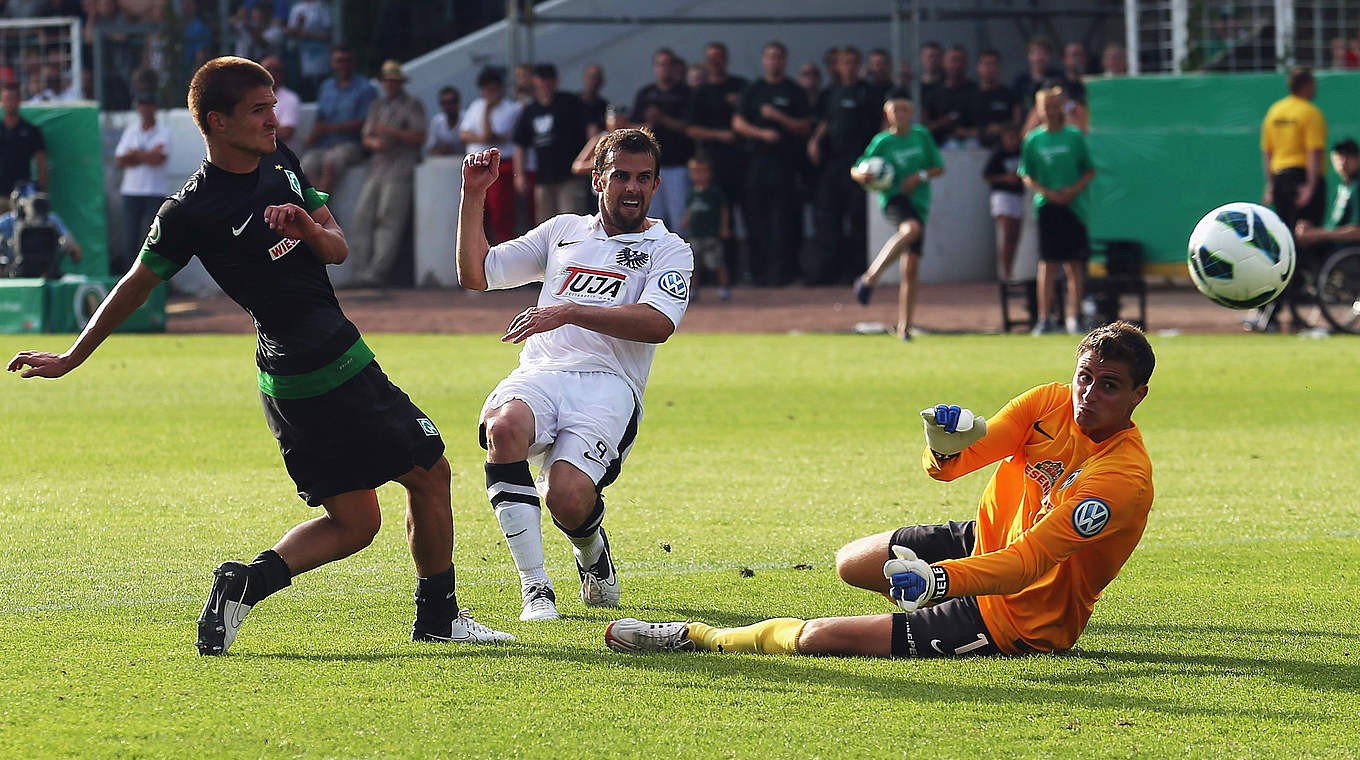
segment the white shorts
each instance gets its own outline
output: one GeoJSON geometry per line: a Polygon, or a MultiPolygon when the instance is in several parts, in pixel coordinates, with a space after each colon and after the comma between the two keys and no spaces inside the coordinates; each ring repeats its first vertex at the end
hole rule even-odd
{"type": "Polygon", "coordinates": [[[1003,216],[1018,218],[1023,218],[1025,213],[1024,195],[1001,191],[991,191],[990,196],[990,208],[992,217],[1003,216]]]}
{"type": "Polygon", "coordinates": [[[520,400],[528,405],[534,415],[535,435],[528,452],[530,462],[539,468],[539,482],[544,480],[551,465],[557,461],[567,461],[589,476],[600,490],[614,481],[633,444],[641,412],[627,383],[617,375],[605,372],[523,371],[517,369],[496,386],[484,403],[479,420],[509,401],[520,400]]]}

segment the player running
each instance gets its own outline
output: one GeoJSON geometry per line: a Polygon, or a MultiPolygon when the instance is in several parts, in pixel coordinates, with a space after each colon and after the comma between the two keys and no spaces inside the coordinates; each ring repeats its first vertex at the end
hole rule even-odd
{"type": "Polygon", "coordinates": [[[573,545],[583,601],[590,606],[617,606],[620,598],[619,582],[602,522],[605,509],[601,491],[615,480],[636,436],[645,386],[657,345],[671,337],[686,311],[693,265],[690,247],[661,221],[646,216],[659,182],[660,147],[647,129],[619,129],[605,135],[595,148],[592,181],[599,198],[598,215],[563,214],[549,219],[525,235],[490,249],[482,225],[487,190],[498,178],[501,158],[495,148],[470,154],[464,161],[457,252],[459,283],[478,292],[544,282],[537,304],[515,317],[501,340],[524,344],[519,366],[490,393],[480,414],[480,439],[488,452],[485,470],[487,493],[521,579],[522,621],[559,619],[553,586],[545,571],[540,507],[545,502],[554,522],[573,545]],[[530,457],[539,469],[537,484],[530,471],[530,457]]]}
{"type": "Polygon", "coordinates": [[[808,620],[778,618],[739,628],[721,629],[694,622],[651,623],[625,618],[606,627],[605,643],[616,651],[639,652],[691,650],[818,655],[929,657],[1064,651],[1072,647],[1088,621],[1095,601],[1131,555],[1143,532],[1153,497],[1151,466],[1132,412],[1146,396],[1155,356],[1141,331],[1127,322],[1117,322],[1090,332],[1079,345],[1073,382],[1038,386],[1015,398],[988,422],[957,406],[942,405],[922,411],[928,445],[923,458],[927,474],[945,482],[1001,461],[985,489],[974,521],[912,526],[855,540],[837,552],[837,572],[848,584],[889,595],[904,612],[808,620]]]}
{"type": "Polygon", "coordinates": [[[188,105],[208,147],[205,163],[159,210],[139,257],[65,354],[20,351],[7,366],[25,377],[60,377],[81,365],[163,280],[169,279],[197,255],[215,282],[253,317],[258,332],[258,383],[266,419],[302,499],[326,513],[297,526],[249,564],[231,561],[220,564],[199,622],[198,653],[221,656],[230,648],[247,613],[265,597],[290,585],[292,577],[361,550],[373,540],[382,520],[375,488],[394,479],[407,488],[407,537],[417,574],[412,640],[486,642],[513,640],[510,635],[484,627],[459,609],[454,590],[450,473],[437,427],[384,374],[355,327],[342,313],[324,266],[342,263],[349,254],[344,234],[325,205],[327,195],[312,188],[292,151],[277,141],[272,78],[263,67],[241,57],[219,57],[198,68],[188,90],[188,105]]]}

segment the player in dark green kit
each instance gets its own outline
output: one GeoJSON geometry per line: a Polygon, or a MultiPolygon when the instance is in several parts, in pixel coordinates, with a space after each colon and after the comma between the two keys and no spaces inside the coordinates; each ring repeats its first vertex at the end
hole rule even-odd
{"type": "Polygon", "coordinates": [[[459,609],[454,591],[450,473],[437,427],[383,373],[353,324],[342,313],[324,266],[343,262],[349,253],[344,234],[324,204],[327,196],[311,187],[292,151],[275,140],[273,79],[262,67],[244,58],[224,57],[209,61],[196,72],[189,89],[188,106],[205,138],[208,159],[160,209],[139,258],[65,354],[20,351],[7,366],[25,377],[60,377],[78,366],[161,284],[197,256],[224,291],[253,317],[258,332],[258,381],[265,415],[301,497],[326,513],[297,526],[251,563],[225,562],[219,568],[198,625],[200,655],[225,654],[250,608],[268,595],[289,585],[292,577],[358,551],[370,544],[382,521],[375,488],[395,479],[408,489],[407,534],[418,577],[413,640],[483,642],[513,640],[510,635],[482,626],[459,609]]]}

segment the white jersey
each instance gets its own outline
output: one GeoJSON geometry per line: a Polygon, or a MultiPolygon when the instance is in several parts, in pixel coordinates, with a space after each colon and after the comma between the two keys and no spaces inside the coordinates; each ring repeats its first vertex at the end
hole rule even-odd
{"type": "MultiPolygon", "coordinates": [[[[484,261],[488,289],[506,289],[541,280],[544,284],[537,301],[539,306],[568,303],[605,307],[639,303],[651,305],[678,326],[687,308],[694,259],[689,245],[655,218],[648,230],[609,237],[597,216],[564,214],[549,219],[525,235],[491,248],[484,261]]],[[[563,370],[581,372],[610,372],[623,378],[630,387],[640,408],[656,344],[619,339],[571,324],[528,337],[520,356],[520,370],[563,370]]]]}

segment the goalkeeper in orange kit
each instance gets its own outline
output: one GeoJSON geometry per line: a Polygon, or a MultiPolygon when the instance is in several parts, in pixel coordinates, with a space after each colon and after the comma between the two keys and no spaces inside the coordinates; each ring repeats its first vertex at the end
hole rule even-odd
{"type": "Polygon", "coordinates": [[[716,628],[695,622],[650,623],[632,619],[616,620],[605,629],[606,645],[619,652],[704,651],[910,657],[928,657],[1063,651],[1071,648],[1089,620],[1096,599],[1128,559],[1143,533],[1153,496],[1150,461],[1131,413],[1146,396],[1155,359],[1144,334],[1128,322],[1117,322],[1089,332],[1078,346],[1073,381],[1036,387],[1011,400],[989,421],[945,403],[923,411],[927,444],[922,463],[929,476],[946,482],[1000,461],[972,521],[907,527],[854,540],[837,553],[837,572],[846,583],[890,596],[903,612],[810,620],[778,618],[739,628],[716,628]]]}

